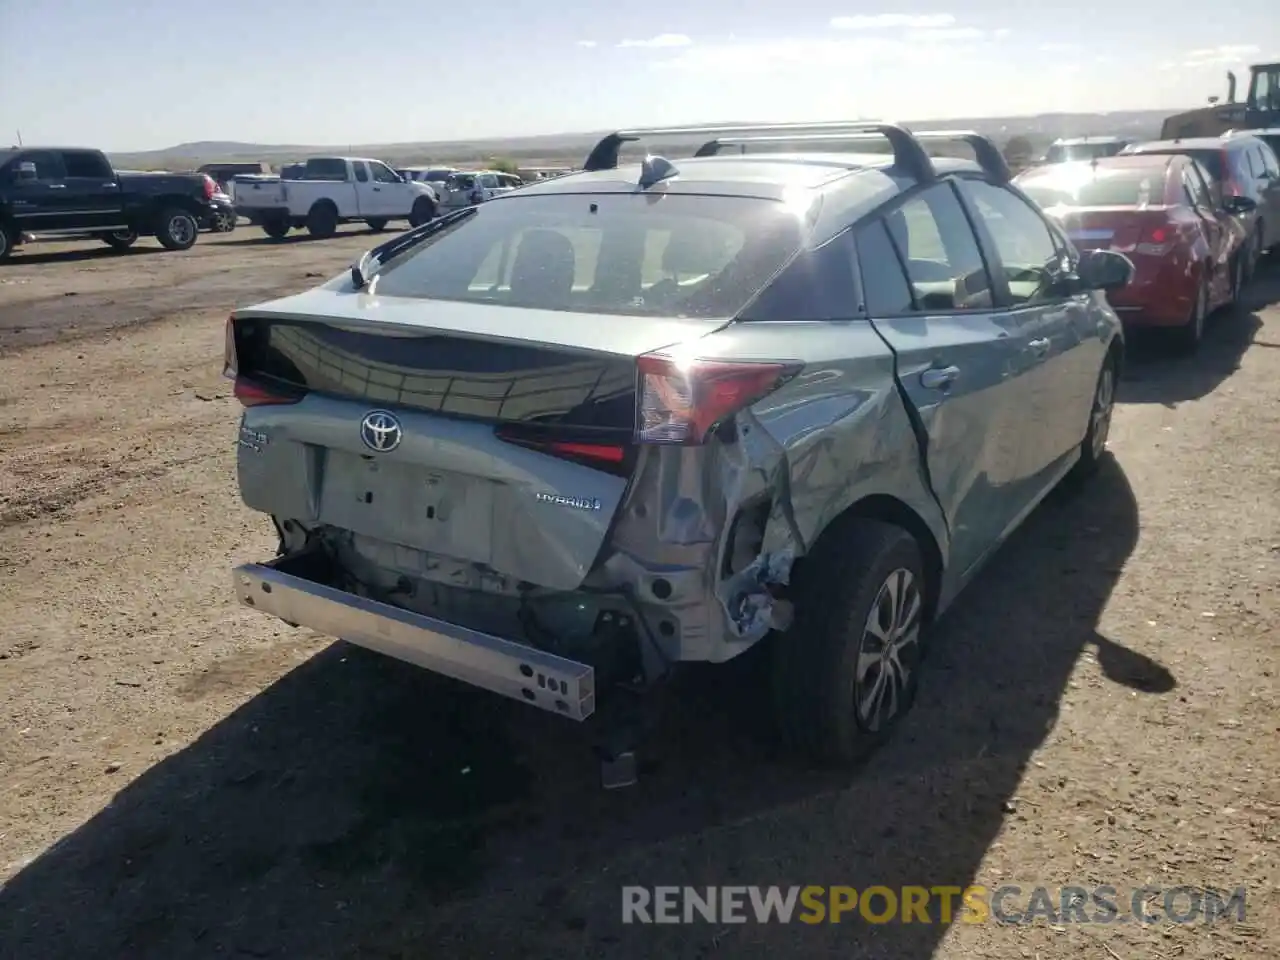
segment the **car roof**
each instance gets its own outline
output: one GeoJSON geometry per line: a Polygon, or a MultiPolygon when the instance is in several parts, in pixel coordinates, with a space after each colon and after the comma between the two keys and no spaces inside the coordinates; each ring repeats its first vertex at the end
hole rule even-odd
{"type": "MultiPolygon", "coordinates": [[[[734,197],[784,202],[798,191],[810,191],[822,197],[810,238],[813,243],[823,242],[866,213],[916,185],[918,180],[896,165],[893,154],[864,154],[833,152],[800,152],[792,153],[731,154],[673,159],[678,174],[662,182],[662,192],[673,195],[734,197]]],[[[522,202],[528,198],[551,195],[629,194],[637,191],[643,164],[631,162],[610,169],[576,172],[544,180],[536,180],[515,193],[501,196],[489,202],[522,202]]],[[[976,162],[959,158],[931,157],[934,169],[940,177],[958,174],[982,174],[982,167],[976,162]]]]}

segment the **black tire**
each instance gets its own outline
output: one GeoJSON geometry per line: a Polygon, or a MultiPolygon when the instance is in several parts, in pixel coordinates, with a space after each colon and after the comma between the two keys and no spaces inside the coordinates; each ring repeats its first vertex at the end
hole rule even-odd
{"type": "Polygon", "coordinates": [[[316,239],[329,239],[336,233],[338,224],[338,212],[332,203],[325,201],[315,203],[308,213],[306,221],[306,226],[309,234],[316,239]]]}
{"type": "Polygon", "coordinates": [[[199,232],[199,223],[194,215],[180,207],[171,207],[163,209],[158,217],[155,237],[168,251],[182,251],[190,249],[196,242],[199,232]]]}
{"type": "Polygon", "coordinates": [[[780,734],[789,747],[820,763],[841,766],[858,763],[883,743],[914,702],[923,650],[923,628],[927,588],[919,545],[907,531],[885,522],[854,517],[824,535],[799,572],[793,593],[795,615],[790,629],[773,639],[771,674],[774,710],[780,734]],[[901,609],[911,613],[908,629],[915,639],[903,644],[896,659],[906,668],[903,676],[888,668],[889,659],[880,659],[877,676],[883,676],[895,694],[893,713],[875,723],[857,706],[875,684],[871,669],[858,679],[859,655],[874,637],[869,628],[873,611],[883,627],[883,599],[893,579],[909,577],[908,601],[901,609]]]}
{"type": "Polygon", "coordinates": [[[1248,263],[1251,255],[1249,250],[1243,249],[1238,252],[1232,267],[1231,292],[1230,302],[1233,307],[1241,304],[1242,299],[1249,275],[1248,263]]]}
{"type": "Polygon", "coordinates": [[[1209,283],[1207,276],[1202,276],[1190,316],[1184,325],[1173,330],[1172,335],[1175,347],[1183,354],[1194,354],[1201,346],[1208,315],[1209,283]]]}
{"type": "Polygon", "coordinates": [[[437,205],[427,197],[418,197],[414,202],[409,219],[410,226],[415,228],[429,222],[437,216],[437,205]]]}
{"type": "Polygon", "coordinates": [[[211,228],[213,232],[220,233],[229,233],[235,230],[237,217],[234,213],[223,211],[219,211],[213,215],[211,228]]]}
{"type": "Polygon", "coordinates": [[[384,231],[388,223],[388,219],[377,218],[366,220],[367,225],[373,232],[379,232],[384,231]]]}
{"type": "Polygon", "coordinates": [[[1263,246],[1265,224],[1260,221],[1256,223],[1247,248],[1247,261],[1245,275],[1245,283],[1251,282],[1254,278],[1259,265],[1266,252],[1263,246]]]}
{"type": "Polygon", "coordinates": [[[1080,450],[1080,455],[1068,478],[1071,483],[1079,483],[1096,474],[1106,454],[1106,446],[1114,409],[1115,397],[1119,382],[1120,364],[1117,355],[1110,351],[1099,373],[1091,406],[1089,423],[1080,450]]]}
{"type": "Polygon", "coordinates": [[[11,255],[15,246],[16,231],[8,224],[0,223],[0,262],[7,260],[11,255]]]}
{"type": "Polygon", "coordinates": [[[138,235],[136,231],[118,231],[111,233],[100,235],[103,242],[114,250],[123,251],[131,247],[138,240],[138,235]]]}
{"type": "Polygon", "coordinates": [[[264,221],[261,225],[264,232],[269,238],[278,240],[283,238],[291,231],[291,223],[286,219],[273,219],[264,221]]]}

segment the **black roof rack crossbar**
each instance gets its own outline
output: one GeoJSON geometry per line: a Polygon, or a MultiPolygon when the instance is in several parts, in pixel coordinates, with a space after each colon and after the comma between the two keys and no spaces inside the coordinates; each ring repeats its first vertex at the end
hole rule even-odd
{"type": "Polygon", "coordinates": [[[977,162],[988,176],[999,183],[1006,183],[1013,177],[1010,169],[999,148],[991,138],[970,130],[933,130],[913,132],[914,137],[919,141],[929,140],[959,142],[967,144],[973,151],[977,162]]]}
{"type": "MultiPolygon", "coordinates": [[[[709,136],[714,138],[750,135],[794,135],[861,132],[866,134],[883,136],[891,142],[898,163],[922,174],[925,178],[933,176],[927,154],[906,129],[898,125],[881,122],[820,121],[733,125],[713,125],[621,130],[603,137],[592,150],[582,168],[586,171],[616,169],[623,144],[657,136],[709,136]]],[[[714,139],[700,147],[695,156],[713,155],[715,151],[711,146],[714,139]]]]}

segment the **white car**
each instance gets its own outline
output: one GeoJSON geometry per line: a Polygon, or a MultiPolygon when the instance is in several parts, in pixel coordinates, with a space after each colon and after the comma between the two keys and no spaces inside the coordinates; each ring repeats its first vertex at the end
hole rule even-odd
{"type": "Polygon", "coordinates": [[[272,238],[282,238],[293,228],[305,226],[311,235],[321,239],[332,236],[340,223],[363,221],[373,230],[382,230],[390,220],[407,220],[413,227],[435,218],[439,205],[436,192],[429,184],[406,179],[381,161],[365,158],[323,157],[310,159],[290,178],[256,175],[236,177],[232,184],[237,212],[259,226],[272,238]]]}
{"type": "Polygon", "coordinates": [[[484,170],[476,171],[457,172],[448,179],[440,195],[440,209],[443,213],[484,202],[504,193],[508,193],[524,185],[524,181],[520,177],[499,171],[484,170]]]}

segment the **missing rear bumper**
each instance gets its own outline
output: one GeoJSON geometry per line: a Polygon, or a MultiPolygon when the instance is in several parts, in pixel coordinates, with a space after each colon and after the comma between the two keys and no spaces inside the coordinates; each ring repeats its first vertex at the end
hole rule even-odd
{"type": "Polygon", "coordinates": [[[288,557],[268,563],[239,565],[233,572],[235,590],[242,603],[294,625],[304,626],[486,690],[582,722],[595,711],[595,679],[592,667],[508,640],[349,593],[300,575],[306,565],[288,557]],[[290,572],[291,562],[299,567],[299,572],[290,572]]]}

